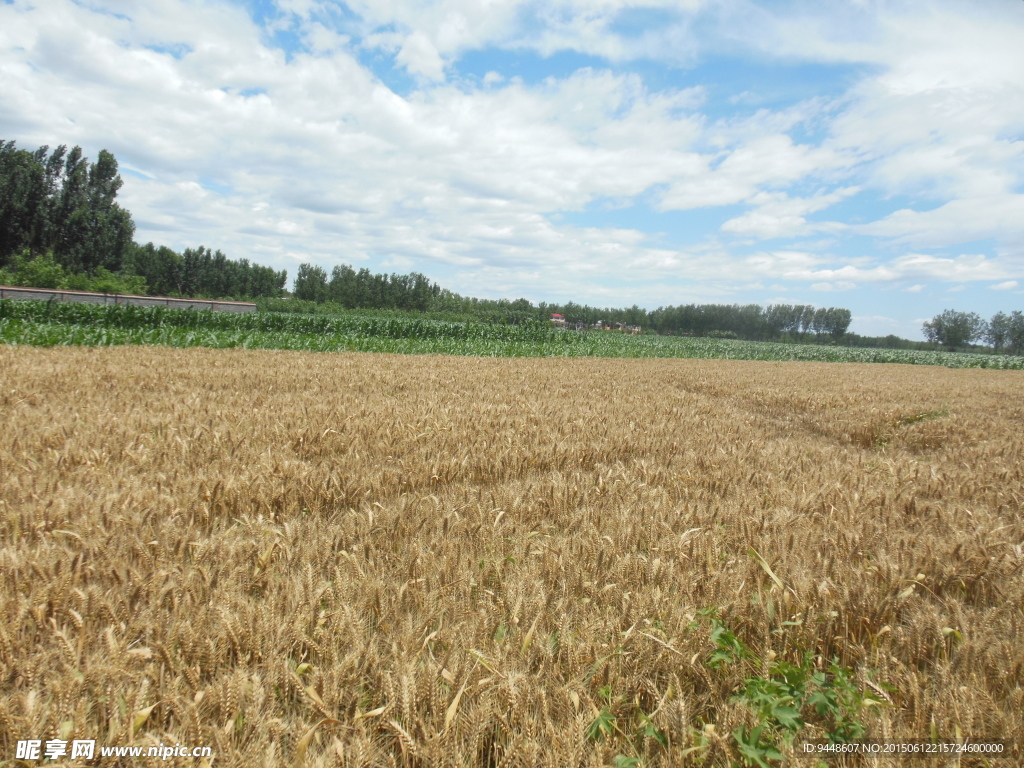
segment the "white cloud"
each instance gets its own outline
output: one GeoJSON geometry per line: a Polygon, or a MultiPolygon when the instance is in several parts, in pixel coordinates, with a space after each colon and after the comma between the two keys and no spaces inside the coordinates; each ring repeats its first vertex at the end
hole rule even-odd
{"type": "Polygon", "coordinates": [[[872,267],[864,267],[849,265],[833,269],[793,270],[783,273],[787,278],[808,280],[818,278],[833,279],[842,278],[872,283],[884,283],[919,278],[946,281],[983,281],[995,279],[1005,274],[1005,269],[998,259],[989,258],[983,255],[962,255],[955,258],[946,258],[923,254],[906,254],[883,264],[872,267]]]}
{"type": "Polygon", "coordinates": [[[444,80],[444,64],[437,50],[427,36],[417,31],[406,37],[396,57],[396,61],[406,67],[411,74],[422,76],[431,80],[438,81],[444,80]]]}
{"type": "Polygon", "coordinates": [[[899,211],[859,230],[863,234],[897,238],[901,244],[936,248],[988,237],[1024,246],[1024,198],[1017,192],[1024,178],[1024,91],[1018,73],[1024,70],[1024,17],[1018,4],[956,0],[902,0],[894,3],[762,6],[745,1],[732,4],[722,18],[730,22],[729,35],[773,57],[789,55],[797,60],[873,66],[844,96],[828,125],[829,135],[821,147],[856,156],[862,186],[888,196],[899,194],[925,198],[920,211],[899,211]]]}
{"type": "Polygon", "coordinates": [[[815,283],[810,286],[812,290],[827,292],[835,292],[852,290],[856,288],[856,283],[839,281],[834,283],[828,282],[823,282],[815,283]]]}
{"type": "Polygon", "coordinates": [[[725,222],[721,227],[721,231],[742,235],[769,238],[800,236],[816,232],[842,230],[844,226],[835,222],[807,223],[806,215],[826,208],[858,192],[858,187],[848,187],[826,194],[821,193],[809,198],[791,198],[784,192],[759,192],[745,202],[758,206],[753,210],[725,222]]]}
{"type": "Polygon", "coordinates": [[[342,35],[318,22],[312,22],[304,26],[304,37],[311,50],[316,53],[328,53],[337,49],[346,47],[350,42],[350,38],[346,35],[342,35]]]}
{"type": "Polygon", "coordinates": [[[924,284],[915,284],[905,289],[906,292],[911,293],[917,293],[921,292],[924,288],[924,284]]]}
{"type": "Polygon", "coordinates": [[[103,146],[145,178],[127,177],[121,199],[134,213],[141,237],[177,247],[202,243],[293,271],[295,258],[447,270],[457,290],[545,295],[634,297],[642,303],[679,300],[684,282],[695,297],[784,282],[820,290],[913,283],[910,293],[934,281],[1018,283],[1024,274],[1024,144],[1024,90],[1019,81],[1024,20],[989,3],[903,1],[889,5],[754,5],[745,0],[705,3],[560,0],[546,5],[509,0],[379,0],[348,3],[357,18],[346,28],[330,26],[322,1],[279,0],[290,16],[261,28],[239,5],[166,1],[92,0],[100,12],[70,0],[0,3],[0,135],[17,137],[20,146],[80,142],[93,156],[103,146]],[[815,97],[752,112],[746,96],[723,117],[729,95],[711,78],[670,70],[679,87],[654,90],[641,76],[596,66],[530,86],[496,67],[479,80],[455,77],[460,53],[493,45],[549,53],[571,50],[605,57],[609,63],[643,56],[674,65],[695,63],[705,51],[761,49],[768,60],[868,65],[840,98],[815,97]],[[695,233],[689,246],[664,244],[655,225],[567,224],[570,212],[627,208],[641,200],[665,214],[744,203],[751,209],[695,233]],[[808,220],[860,190],[882,202],[890,195],[910,195],[900,210],[863,219],[808,220]],[[390,54],[419,84],[405,97],[392,92],[358,57],[390,54]],[[868,257],[836,257],[848,235],[885,239],[868,257]],[[309,50],[286,55],[267,41],[273,30],[298,32],[309,50]],[[772,250],[736,241],[816,235],[830,239],[772,250]],[[928,250],[994,239],[993,253],[953,256],[928,250]],[[621,28],[636,13],[662,14],[637,34],[621,28]]]}
{"type": "Polygon", "coordinates": [[[892,238],[895,242],[920,247],[940,247],[995,237],[1009,241],[1024,241],[1024,194],[1004,194],[953,200],[929,211],[899,210],[873,223],[852,227],[853,231],[860,234],[892,238]]]}
{"type": "Polygon", "coordinates": [[[659,210],[681,210],[738,203],[756,195],[761,186],[784,186],[813,174],[842,165],[845,161],[833,152],[805,145],[795,145],[789,135],[777,134],[753,139],[725,152],[722,161],[713,167],[716,157],[707,155],[693,157],[688,167],[680,168],[682,178],[670,184],[659,203],[659,210]]]}
{"type": "MultiPolygon", "coordinates": [[[[811,284],[817,290],[836,290],[839,285],[846,291],[859,284],[881,285],[924,278],[929,280],[949,282],[985,282],[1005,276],[1008,266],[998,258],[990,258],[984,255],[962,255],[954,258],[938,257],[926,254],[906,254],[881,264],[873,264],[866,259],[860,264],[846,263],[839,267],[830,264],[845,261],[837,257],[798,251],[773,251],[760,253],[743,260],[743,269],[756,274],[811,284]]],[[[908,288],[908,292],[916,292],[924,287],[915,285],[908,288]]]]}
{"type": "Polygon", "coordinates": [[[412,0],[351,0],[345,4],[359,17],[364,28],[371,30],[387,28],[416,32],[423,36],[437,53],[447,57],[464,50],[480,47],[505,40],[519,28],[517,21],[519,10],[524,4],[523,0],[489,0],[483,3],[472,0],[443,0],[439,2],[416,2],[412,0]]]}
{"type": "Polygon", "coordinates": [[[1015,279],[1010,281],[1005,281],[990,287],[994,290],[1011,290],[1018,287],[1019,283],[1015,279]]]}
{"type": "MultiPolygon", "coordinates": [[[[143,169],[148,179],[128,178],[121,197],[139,222],[140,236],[180,244],[212,241],[229,252],[279,259],[300,247],[353,260],[353,254],[406,255],[448,264],[544,264],[556,253],[589,254],[595,259],[638,255],[641,233],[556,227],[543,215],[544,211],[579,208],[597,196],[632,197],[691,161],[674,146],[697,134],[695,124],[674,112],[694,98],[685,92],[648,94],[636,78],[589,71],[533,89],[514,83],[492,94],[444,88],[402,99],[384,87],[343,48],[322,46],[316,57],[298,54],[288,63],[255,42],[260,31],[244,18],[223,27],[217,52],[202,53],[208,30],[201,24],[176,39],[194,50],[180,60],[131,43],[140,33],[133,20],[103,18],[68,3],[67,14],[4,11],[10,36],[29,43],[20,51],[8,44],[4,67],[23,67],[26,77],[15,110],[35,122],[21,143],[81,142],[93,151],[107,145],[128,165],[143,169]],[[84,38],[94,48],[92,85],[72,82],[61,57],[82,47],[84,38]],[[222,196],[196,182],[208,178],[231,190],[222,196]],[[651,132],[650,146],[637,148],[629,137],[651,132]],[[63,114],[75,119],[74,128],[62,135],[63,114]],[[117,143],[109,143],[111,125],[117,125],[117,143]],[[97,24],[107,27],[105,36],[92,34],[97,24]],[[253,87],[262,93],[240,95],[253,87]]],[[[419,62],[419,72],[431,74],[429,65],[419,62]]]]}
{"type": "Polygon", "coordinates": [[[549,0],[541,4],[524,0],[439,0],[435,2],[421,2],[417,0],[350,0],[346,5],[354,11],[368,30],[391,29],[420,31],[444,59],[450,59],[467,50],[496,46],[535,51],[545,56],[568,50],[616,61],[636,59],[668,59],[676,62],[692,61],[699,48],[698,40],[691,30],[693,16],[710,4],[700,0],[648,0],[639,4],[632,0],[549,0]],[[623,32],[616,24],[636,12],[658,14],[659,23],[648,26],[641,34],[623,32]]]}

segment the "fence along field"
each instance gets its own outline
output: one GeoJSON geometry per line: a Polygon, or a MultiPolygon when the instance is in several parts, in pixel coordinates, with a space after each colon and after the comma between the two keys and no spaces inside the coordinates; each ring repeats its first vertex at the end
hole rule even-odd
{"type": "MultiPolygon", "coordinates": [[[[141,347],[0,348],[0,749],[26,738],[95,738],[102,744],[210,744],[217,765],[464,766],[744,765],[792,754],[792,740],[825,736],[903,739],[994,737],[1024,744],[1024,521],[1024,382],[1019,373],[920,367],[717,361],[451,358],[141,347]]],[[[879,766],[938,765],[933,760],[879,759],[879,766]]]]}

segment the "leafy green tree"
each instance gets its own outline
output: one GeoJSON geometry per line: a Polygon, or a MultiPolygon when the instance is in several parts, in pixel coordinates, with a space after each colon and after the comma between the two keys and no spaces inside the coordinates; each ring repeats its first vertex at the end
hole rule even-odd
{"type": "Polygon", "coordinates": [[[95,273],[86,289],[94,292],[140,295],[147,295],[147,284],[143,277],[124,272],[112,272],[101,266],[96,268],[95,273]]]}
{"type": "Polygon", "coordinates": [[[145,279],[128,271],[114,272],[98,266],[93,275],[86,273],[69,273],[56,261],[51,253],[47,252],[31,257],[27,250],[14,256],[8,268],[0,270],[0,284],[39,288],[90,291],[95,292],[145,295],[147,287],[145,279]]]}
{"type": "Polygon", "coordinates": [[[836,340],[841,339],[846,333],[852,320],[852,314],[849,309],[841,308],[829,308],[826,312],[826,317],[824,327],[825,332],[832,336],[836,340]]]}
{"type": "Polygon", "coordinates": [[[67,276],[65,270],[54,259],[51,253],[41,254],[35,258],[31,257],[27,249],[23,252],[14,255],[9,263],[9,267],[0,274],[0,283],[17,286],[52,289],[65,288],[67,276]]]}
{"type": "Polygon", "coordinates": [[[115,202],[116,195],[123,183],[117,171],[117,161],[111,153],[101,149],[97,162],[91,166],[79,147],[75,147],[68,154],[64,164],[63,183],[50,210],[47,245],[52,246],[56,257],[67,270],[74,272],[91,272],[100,265],[109,270],[119,270],[134,236],[134,226],[129,213],[115,202]]]}
{"type": "Polygon", "coordinates": [[[305,263],[299,266],[295,281],[293,292],[294,297],[300,300],[321,302],[325,301],[328,295],[327,274],[323,268],[305,263]]]}
{"type": "Polygon", "coordinates": [[[333,267],[327,293],[328,300],[347,308],[353,308],[356,273],[351,266],[343,264],[333,267]]]}
{"type": "Polygon", "coordinates": [[[922,330],[927,340],[949,348],[954,349],[981,338],[987,333],[987,323],[976,313],[959,312],[948,308],[930,321],[926,321],[922,326],[922,330]]]}
{"type": "MultiPolygon", "coordinates": [[[[45,219],[45,210],[40,210],[45,196],[46,165],[39,161],[46,155],[46,146],[34,153],[16,149],[14,141],[0,142],[0,266],[9,263],[15,255],[26,249],[32,250],[41,244],[41,229],[45,219]]],[[[62,154],[63,147],[55,155],[62,154]]]]}
{"type": "Polygon", "coordinates": [[[1020,311],[1013,311],[1010,316],[1008,338],[1008,347],[1014,354],[1024,354],[1024,314],[1020,311]]]}
{"type": "Polygon", "coordinates": [[[819,307],[813,312],[811,323],[811,328],[815,334],[820,335],[825,333],[828,322],[828,310],[823,307],[819,307]]]}
{"type": "Polygon", "coordinates": [[[1002,312],[1000,312],[993,316],[989,323],[985,339],[994,349],[997,352],[1001,352],[1006,345],[1009,339],[1010,329],[1010,317],[1002,312]]]}
{"type": "Polygon", "coordinates": [[[182,259],[180,255],[166,246],[157,247],[151,242],[144,245],[133,244],[126,257],[125,267],[146,280],[151,295],[174,296],[182,296],[186,294],[182,282],[182,259]]]}
{"type": "Polygon", "coordinates": [[[50,250],[58,263],[70,273],[91,272],[100,265],[110,270],[119,270],[127,251],[131,247],[134,227],[129,213],[114,201],[122,183],[114,156],[103,149],[92,166],[77,146],[68,153],[62,145],[51,154],[45,146],[33,152],[17,150],[13,142],[0,142],[0,263],[6,263],[13,255],[27,248],[32,255],[50,250]]]}
{"type": "Polygon", "coordinates": [[[985,339],[997,352],[1006,351],[1017,354],[1024,353],[1024,314],[1020,311],[1014,311],[1009,314],[998,312],[989,323],[985,339]]]}
{"type": "Polygon", "coordinates": [[[8,266],[7,275],[20,281],[31,281],[37,288],[63,281],[62,286],[92,290],[93,284],[121,293],[147,285],[154,294],[221,297],[280,297],[287,279],[286,272],[227,258],[223,253],[201,247],[178,254],[168,248],[133,243],[134,226],[129,212],[118,205],[115,198],[122,185],[115,156],[103,149],[92,165],[78,146],[69,151],[62,145],[51,153],[45,146],[32,152],[17,149],[13,141],[0,141],[0,267],[8,266]],[[59,276],[52,274],[54,262],[62,270],[59,276]],[[38,264],[32,257],[45,256],[38,264]]]}

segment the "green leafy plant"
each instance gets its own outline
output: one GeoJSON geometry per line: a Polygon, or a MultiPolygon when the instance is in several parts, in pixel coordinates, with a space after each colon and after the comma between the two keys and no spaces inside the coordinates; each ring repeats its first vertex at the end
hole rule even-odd
{"type": "Polygon", "coordinates": [[[604,699],[604,705],[595,718],[588,727],[586,732],[587,738],[593,741],[597,741],[603,738],[611,736],[616,729],[616,719],[612,712],[613,701],[612,700],[611,690],[609,686],[605,686],[600,689],[599,695],[604,699]]]}
{"type": "MultiPolygon", "coordinates": [[[[863,737],[867,729],[860,717],[867,706],[881,704],[863,693],[856,684],[853,671],[840,665],[834,658],[825,671],[816,668],[814,653],[794,649],[790,656],[799,661],[771,660],[767,665],[767,675],[747,677],[737,691],[733,699],[743,704],[756,716],[757,725],[751,728],[741,727],[731,734],[744,764],[769,768],[769,761],[782,759],[780,748],[783,743],[790,743],[810,723],[822,729],[830,742],[849,742],[863,737]]],[[[711,628],[709,639],[715,650],[704,661],[710,669],[719,670],[728,665],[746,661],[754,667],[764,667],[765,663],[743,643],[714,610],[703,610],[691,627],[698,626],[702,619],[707,619],[711,628]]]]}
{"type": "Polygon", "coordinates": [[[43,253],[31,258],[27,250],[13,256],[12,263],[13,269],[6,269],[0,279],[3,283],[15,286],[54,289],[65,287],[67,275],[63,267],[57,263],[51,253],[43,253]]]}
{"type": "Polygon", "coordinates": [[[717,649],[707,659],[708,666],[714,669],[719,668],[726,664],[733,664],[752,657],[750,652],[731,630],[716,617],[711,617],[711,623],[712,627],[710,639],[717,649]]]}
{"type": "Polygon", "coordinates": [[[781,673],[777,666],[774,670],[771,678],[758,677],[745,680],[741,699],[756,712],[760,720],[793,734],[805,726],[800,711],[806,697],[806,682],[807,678],[805,670],[791,665],[786,665],[789,669],[781,673]]]}
{"type": "MultiPolygon", "coordinates": [[[[1024,357],[890,349],[867,349],[737,341],[720,339],[567,332],[540,324],[509,325],[448,321],[396,315],[315,315],[272,312],[235,313],[92,305],[4,300],[0,302],[0,343],[39,345],[106,345],[139,344],[190,347],[277,349],[326,352],[349,351],[501,357],[573,357],[786,360],[894,363],[1024,370],[1024,357]]],[[[140,292],[125,283],[121,292],[140,292]]]]}
{"type": "Polygon", "coordinates": [[[111,271],[102,266],[97,266],[91,274],[69,272],[48,252],[31,257],[27,251],[13,256],[11,267],[0,270],[0,284],[25,287],[65,290],[76,290],[106,293],[146,295],[147,285],[145,278],[134,274],[127,270],[116,272],[111,271]]]}
{"type": "Polygon", "coordinates": [[[627,712],[616,714],[616,708],[621,705],[621,700],[613,696],[611,686],[603,686],[597,694],[604,704],[586,729],[586,737],[592,741],[599,741],[612,737],[615,733],[630,740],[635,751],[634,755],[618,754],[613,760],[613,765],[628,768],[641,765],[642,761],[639,755],[646,754],[650,739],[657,745],[654,749],[669,747],[668,737],[653,723],[652,715],[648,715],[637,704],[632,713],[627,712]]]}
{"type": "Polygon", "coordinates": [[[641,724],[640,729],[644,737],[653,740],[664,748],[668,748],[668,739],[664,732],[657,728],[649,716],[641,711],[638,713],[641,724]]]}
{"type": "Polygon", "coordinates": [[[742,726],[733,733],[739,752],[747,764],[753,764],[765,768],[771,768],[767,760],[781,760],[782,756],[777,747],[765,733],[766,725],[759,725],[748,732],[746,728],[742,726]]]}
{"type": "Polygon", "coordinates": [[[833,742],[849,742],[862,738],[866,732],[866,727],[857,717],[864,707],[869,704],[876,705],[880,703],[864,695],[853,682],[851,670],[841,667],[834,658],[827,673],[815,671],[812,675],[815,690],[808,697],[807,702],[821,719],[831,723],[831,727],[827,730],[827,738],[833,742]]]}

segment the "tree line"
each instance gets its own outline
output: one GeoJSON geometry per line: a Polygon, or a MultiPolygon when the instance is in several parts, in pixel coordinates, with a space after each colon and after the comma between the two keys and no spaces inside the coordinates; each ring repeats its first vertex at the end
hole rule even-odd
{"type": "Polygon", "coordinates": [[[299,300],[320,303],[331,302],[350,309],[372,308],[427,312],[433,309],[432,305],[443,290],[421,273],[399,274],[374,274],[364,267],[357,271],[349,265],[334,266],[329,279],[324,268],[306,263],[299,266],[293,289],[293,296],[299,300]]]}
{"type": "Polygon", "coordinates": [[[30,256],[49,252],[63,268],[73,272],[90,272],[101,266],[109,270],[118,270],[134,236],[134,225],[129,213],[114,201],[122,183],[114,156],[105,150],[101,151],[96,162],[91,165],[78,146],[69,151],[62,145],[51,153],[45,146],[31,152],[17,149],[14,141],[0,142],[0,259],[5,263],[14,255],[27,250],[30,256]]]}
{"type": "Polygon", "coordinates": [[[664,333],[695,335],[699,336],[733,334],[738,338],[754,340],[772,340],[788,334],[792,337],[806,336],[811,333],[819,337],[826,336],[838,341],[846,334],[852,319],[850,309],[804,305],[776,304],[763,307],[757,304],[741,305],[704,305],[690,304],[685,306],[661,308],[650,313],[649,325],[655,330],[664,333]]]}
{"type": "MultiPolygon", "coordinates": [[[[201,246],[177,252],[167,247],[133,242],[135,227],[130,213],[115,201],[123,184],[114,155],[103,149],[92,164],[79,147],[18,149],[13,141],[0,141],[0,283],[38,287],[207,298],[273,299],[286,296],[287,274],[201,246]]],[[[291,302],[273,302],[274,310],[339,311],[358,309],[426,313],[493,323],[514,324],[548,321],[552,314],[561,315],[571,327],[623,324],[665,334],[768,340],[812,338],[847,344],[894,346],[921,344],[893,337],[871,339],[847,332],[852,318],[849,309],[786,304],[762,305],[691,304],[654,309],[595,307],[575,303],[534,305],[526,299],[490,300],[463,296],[439,286],[421,273],[385,274],[341,264],[328,273],[321,267],[305,263],[299,267],[291,302]]],[[[998,313],[988,322],[976,314],[947,310],[924,324],[923,331],[929,343],[955,349],[981,339],[998,352],[1024,353],[1024,319],[1021,312],[998,313]]]]}
{"type": "Polygon", "coordinates": [[[287,272],[251,263],[245,258],[232,260],[220,251],[202,247],[184,249],[180,254],[165,246],[156,247],[152,242],[144,245],[134,245],[124,263],[125,267],[146,280],[150,295],[165,295],[207,298],[253,298],[281,296],[287,280],[287,272]]]}
{"type": "Polygon", "coordinates": [[[223,253],[201,247],[178,253],[166,247],[134,243],[135,226],[130,213],[115,201],[123,182],[114,155],[102,149],[95,163],[90,163],[79,146],[69,150],[63,144],[51,152],[47,146],[31,151],[17,148],[14,141],[0,141],[0,281],[42,287],[214,298],[247,298],[281,296],[287,279],[286,272],[227,258],[223,253]]]}
{"type": "Polygon", "coordinates": [[[357,270],[348,265],[337,265],[329,275],[322,267],[306,263],[298,268],[293,294],[297,301],[336,306],[339,310],[358,309],[383,309],[455,314],[489,322],[512,324],[548,321],[553,313],[561,315],[571,327],[622,323],[663,334],[708,335],[756,340],[777,339],[785,335],[806,338],[809,334],[839,340],[846,333],[852,318],[849,309],[780,304],[764,307],[757,305],[694,304],[662,307],[650,312],[635,305],[627,308],[599,308],[575,303],[534,305],[525,298],[514,300],[486,300],[463,296],[445,289],[421,274],[375,274],[364,268],[357,270]]]}
{"type": "Polygon", "coordinates": [[[1010,313],[998,312],[987,322],[977,313],[960,312],[949,308],[922,325],[922,332],[929,341],[950,349],[955,349],[977,341],[983,341],[993,348],[994,352],[1007,352],[1013,354],[1024,354],[1024,313],[1016,310],[1010,313]]]}

